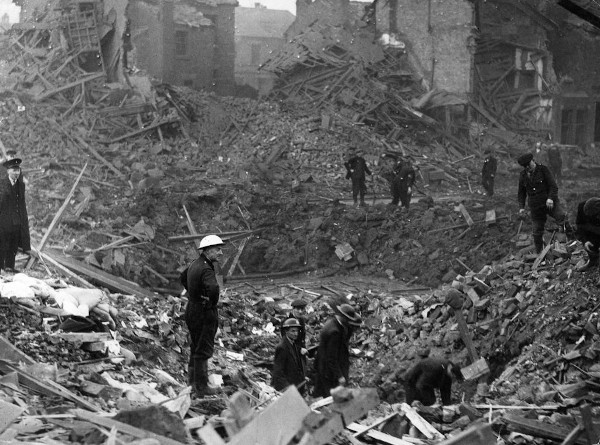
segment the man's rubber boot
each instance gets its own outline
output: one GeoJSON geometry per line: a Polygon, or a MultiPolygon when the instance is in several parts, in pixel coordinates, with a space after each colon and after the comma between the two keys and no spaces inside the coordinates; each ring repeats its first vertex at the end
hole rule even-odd
{"type": "Polygon", "coordinates": [[[578,270],[581,272],[587,272],[594,269],[595,268],[597,268],[600,262],[600,254],[593,254],[588,252],[588,256],[589,258],[587,262],[581,267],[578,270]]]}
{"type": "Polygon", "coordinates": [[[211,388],[208,384],[208,360],[198,359],[194,359],[194,384],[193,386],[196,396],[201,397],[214,395],[218,393],[217,389],[211,388]]]}

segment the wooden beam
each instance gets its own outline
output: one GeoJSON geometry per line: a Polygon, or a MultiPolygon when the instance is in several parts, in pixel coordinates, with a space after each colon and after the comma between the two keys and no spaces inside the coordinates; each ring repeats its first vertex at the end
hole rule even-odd
{"type": "MultiPolygon", "coordinates": [[[[548,439],[555,441],[562,441],[570,435],[571,431],[567,428],[527,418],[513,414],[505,414],[500,420],[505,423],[510,431],[520,432],[541,438],[548,439]]],[[[579,445],[588,445],[587,437],[579,437],[575,443],[579,445]]]]}
{"type": "Polygon", "coordinates": [[[71,401],[81,407],[91,411],[99,412],[100,408],[90,403],[86,400],[80,397],[53,381],[48,379],[44,379],[30,374],[14,365],[4,360],[0,360],[0,369],[3,373],[16,372],[19,379],[19,383],[33,390],[49,396],[57,396],[71,401]]]}
{"type": "Polygon", "coordinates": [[[79,418],[98,425],[103,426],[109,429],[115,428],[119,431],[140,439],[155,439],[162,445],[184,445],[183,443],[167,437],[118,421],[108,417],[105,417],[78,409],[77,409],[72,412],[79,418]]]}
{"type": "Polygon", "coordinates": [[[58,93],[80,85],[93,80],[98,79],[106,76],[103,72],[88,76],[54,89],[54,90],[49,91],[42,94],[33,98],[37,102],[41,101],[58,93]]]}
{"type": "MultiPolygon", "coordinates": [[[[52,233],[57,225],[59,224],[61,219],[64,212],[68,206],[87,167],[88,163],[86,162],[75,182],[72,187],[69,193],[50,224],[38,246],[36,251],[42,252],[49,237],[52,233]]],[[[35,257],[31,256],[24,270],[29,270],[35,262],[35,257]]]]}
{"type": "Polygon", "coordinates": [[[110,289],[117,292],[134,295],[141,298],[155,298],[156,294],[145,289],[134,283],[107,273],[95,267],[86,264],[73,258],[67,256],[57,250],[49,250],[46,254],[60,264],[71,270],[89,277],[93,280],[110,289]]]}
{"type": "Polygon", "coordinates": [[[72,279],[72,280],[85,288],[97,288],[90,283],[59,263],[53,258],[50,256],[38,251],[34,248],[32,248],[33,254],[38,256],[43,262],[48,262],[60,271],[64,276],[72,279]]]}

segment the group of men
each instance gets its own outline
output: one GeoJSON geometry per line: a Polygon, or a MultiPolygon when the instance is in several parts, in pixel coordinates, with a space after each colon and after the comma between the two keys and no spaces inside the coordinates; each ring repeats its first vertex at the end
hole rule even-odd
{"type": "MultiPolygon", "coordinates": [[[[390,205],[394,207],[400,205],[407,209],[409,208],[416,176],[411,157],[408,156],[403,158],[398,158],[393,168],[385,177],[389,180],[392,199],[390,205]]],[[[364,196],[366,192],[366,175],[372,174],[368,167],[362,151],[355,146],[350,147],[348,160],[344,163],[346,170],[346,179],[352,180],[352,189],[354,205],[357,207],[365,207],[365,203],[364,196]]]]}
{"type": "MultiPolygon", "coordinates": [[[[216,394],[217,390],[209,384],[208,363],[214,352],[214,342],[218,327],[218,311],[217,306],[220,295],[220,288],[217,276],[217,264],[222,255],[223,240],[218,235],[208,235],[199,242],[199,256],[180,274],[180,281],[186,290],[188,297],[185,313],[185,320],[190,336],[190,357],[188,365],[188,382],[198,397],[216,394]]],[[[349,342],[352,335],[363,322],[354,307],[347,303],[335,305],[335,312],[322,328],[316,353],[314,372],[314,396],[328,396],[331,389],[349,381],[349,342]]],[[[303,300],[297,300],[292,303],[292,311],[284,320],[281,327],[282,338],[276,349],[273,365],[272,382],[275,389],[282,390],[294,384],[305,395],[308,376],[305,319],[303,315],[306,304],[303,300]]]]}

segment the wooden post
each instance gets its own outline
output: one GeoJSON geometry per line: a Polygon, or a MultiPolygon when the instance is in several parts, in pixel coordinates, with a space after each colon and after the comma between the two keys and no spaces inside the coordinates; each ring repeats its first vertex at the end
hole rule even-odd
{"type": "MultiPolygon", "coordinates": [[[[69,204],[82,177],[84,172],[89,164],[86,162],[70,191],[59,210],[55,215],[50,225],[46,231],[40,243],[37,248],[37,251],[41,253],[49,237],[55,228],[59,223],[61,219],[64,212],[69,204]]],[[[31,256],[26,266],[25,270],[29,270],[35,262],[35,257],[31,256]]]]}

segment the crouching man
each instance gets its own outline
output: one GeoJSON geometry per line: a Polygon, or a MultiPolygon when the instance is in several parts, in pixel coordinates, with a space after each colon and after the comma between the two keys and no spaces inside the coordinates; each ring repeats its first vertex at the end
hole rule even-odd
{"type": "Polygon", "coordinates": [[[576,233],[577,237],[584,245],[585,250],[588,255],[588,261],[578,271],[586,272],[598,268],[600,257],[600,197],[594,197],[579,203],[576,218],[576,233]]]}
{"type": "Polygon", "coordinates": [[[405,376],[405,383],[406,403],[410,405],[413,401],[418,400],[425,406],[433,405],[436,401],[436,396],[435,389],[438,389],[440,393],[442,404],[447,405],[451,404],[451,392],[453,379],[459,382],[464,381],[460,368],[455,365],[450,361],[442,358],[429,357],[424,359],[408,370],[405,376]]]}

